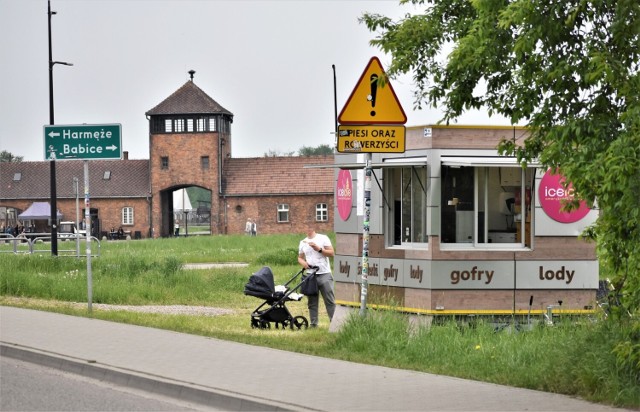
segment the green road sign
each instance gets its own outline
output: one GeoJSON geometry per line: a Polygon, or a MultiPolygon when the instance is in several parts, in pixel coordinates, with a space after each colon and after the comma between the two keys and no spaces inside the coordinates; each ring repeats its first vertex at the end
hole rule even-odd
{"type": "Polygon", "coordinates": [[[45,160],[49,160],[53,158],[57,160],[72,159],[90,160],[105,159],[120,159],[122,155],[121,132],[121,124],[83,125],[44,125],[44,150],[45,160]]]}

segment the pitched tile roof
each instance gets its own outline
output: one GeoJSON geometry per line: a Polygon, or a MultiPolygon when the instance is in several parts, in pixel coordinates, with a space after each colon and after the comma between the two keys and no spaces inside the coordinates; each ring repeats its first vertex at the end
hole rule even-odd
{"type": "Polygon", "coordinates": [[[225,194],[233,196],[241,196],[283,194],[318,194],[322,193],[333,194],[334,180],[334,170],[330,168],[304,168],[304,166],[321,165],[333,165],[333,156],[309,156],[307,157],[272,157],[250,158],[231,158],[226,161],[225,168],[226,185],[224,190],[225,194]]]}
{"type": "MultiPolygon", "coordinates": [[[[150,189],[149,160],[91,160],[89,164],[89,189],[91,198],[108,198],[147,197],[150,189]],[[104,179],[106,172],[110,172],[109,179],[104,179]]],[[[22,162],[14,163],[0,162],[0,199],[42,199],[50,197],[50,161],[40,161],[38,162],[22,162]],[[20,173],[20,180],[14,180],[15,173],[20,173]]],[[[78,178],[79,184],[80,197],[84,198],[84,162],[75,160],[56,161],[56,192],[58,198],[75,198],[73,177],[78,178]]]]}
{"type": "Polygon", "coordinates": [[[187,81],[185,84],[159,104],[147,112],[146,115],[165,115],[188,114],[225,114],[233,116],[231,112],[224,108],[209,96],[192,81],[187,81]]]}

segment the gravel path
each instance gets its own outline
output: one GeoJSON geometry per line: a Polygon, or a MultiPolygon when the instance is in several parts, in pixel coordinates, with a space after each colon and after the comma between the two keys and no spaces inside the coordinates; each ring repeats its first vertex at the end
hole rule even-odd
{"type": "MultiPolygon", "coordinates": [[[[194,315],[215,316],[233,314],[234,310],[220,308],[201,306],[171,305],[166,306],[156,305],[141,306],[125,305],[92,304],[93,309],[108,311],[114,311],[121,310],[145,313],[171,314],[176,315],[194,315]]],[[[79,305],[86,306],[87,304],[83,303],[79,305]]]]}
{"type": "MultiPolygon", "coordinates": [[[[144,306],[136,305],[116,305],[92,303],[92,309],[103,311],[130,311],[144,313],[155,313],[162,314],[185,315],[216,316],[234,314],[235,310],[222,308],[203,306],[173,305],[148,305],[144,306]]],[[[5,302],[9,304],[13,303],[17,304],[30,302],[36,304],[51,304],[52,302],[44,300],[38,299],[14,297],[3,297],[0,302],[5,302]]],[[[88,306],[86,302],[57,302],[55,306],[67,306],[84,309],[88,306]]]]}

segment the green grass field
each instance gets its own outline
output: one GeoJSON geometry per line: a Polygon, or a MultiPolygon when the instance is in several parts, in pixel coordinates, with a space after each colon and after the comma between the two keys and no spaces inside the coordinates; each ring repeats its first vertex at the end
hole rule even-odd
{"type": "MultiPolygon", "coordinates": [[[[553,327],[537,326],[526,332],[515,332],[510,328],[497,331],[489,322],[462,323],[447,319],[428,327],[410,327],[406,316],[394,311],[369,310],[367,316],[351,315],[339,333],[328,333],[328,321],[322,307],[320,328],[300,331],[251,329],[250,314],[263,300],[244,295],[243,290],[249,276],[263,266],[270,266],[276,277],[276,284],[282,284],[299,270],[296,260],[298,242],[303,235],[253,236],[199,236],[151,240],[101,242],[99,257],[92,259],[93,302],[116,305],[195,305],[232,309],[234,313],[214,317],[94,310],[89,313],[86,306],[71,303],[87,302],[87,269],[85,259],[65,256],[54,258],[46,253],[27,254],[0,253],[0,304],[32,308],[148,326],[332,358],[447,375],[577,396],[596,402],[634,408],[640,408],[640,327],[637,320],[572,319],[556,323],[553,327]],[[246,262],[248,267],[227,267],[219,269],[184,270],[183,263],[246,262]]],[[[305,299],[286,304],[292,314],[308,316],[305,299]]],[[[65,248],[75,249],[70,242],[65,248]]]]}

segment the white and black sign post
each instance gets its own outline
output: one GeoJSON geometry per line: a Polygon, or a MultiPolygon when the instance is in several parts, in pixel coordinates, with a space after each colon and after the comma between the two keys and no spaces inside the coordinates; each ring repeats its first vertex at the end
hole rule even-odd
{"type": "Polygon", "coordinates": [[[369,254],[370,222],[371,185],[371,176],[372,172],[371,167],[371,153],[367,153],[366,157],[364,189],[364,208],[363,231],[362,271],[361,280],[361,292],[360,315],[364,315],[366,312],[368,289],[368,274],[369,264],[368,260],[369,254]]]}

